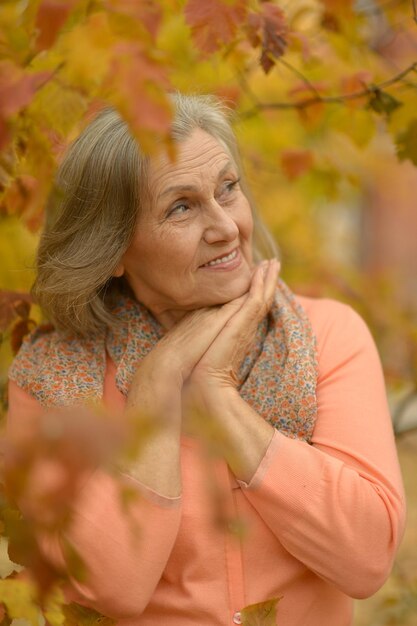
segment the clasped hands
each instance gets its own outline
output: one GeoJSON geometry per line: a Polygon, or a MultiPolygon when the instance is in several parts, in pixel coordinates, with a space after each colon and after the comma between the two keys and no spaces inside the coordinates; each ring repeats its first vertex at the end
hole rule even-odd
{"type": "MultiPolygon", "coordinates": [[[[221,306],[203,308],[188,313],[166,333],[142,363],[140,370],[152,368],[154,381],[156,374],[159,380],[159,391],[163,393],[164,383],[167,390],[171,393],[180,392],[183,408],[196,407],[211,413],[221,402],[224,394],[236,393],[239,369],[244,358],[252,346],[259,322],[265,317],[272,306],[280,264],[276,259],[264,261],[254,268],[249,289],[247,293],[221,306]]],[[[187,430],[186,424],[183,424],[183,431],[187,430]]]]}

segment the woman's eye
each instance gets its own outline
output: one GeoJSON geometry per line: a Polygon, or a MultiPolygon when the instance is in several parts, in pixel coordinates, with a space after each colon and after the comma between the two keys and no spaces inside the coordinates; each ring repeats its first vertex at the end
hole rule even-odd
{"type": "Polygon", "coordinates": [[[228,191],[232,191],[237,185],[239,181],[237,180],[233,181],[229,181],[226,183],[226,187],[228,191]]]}
{"type": "Polygon", "coordinates": [[[222,188],[220,192],[220,196],[226,196],[234,191],[237,186],[238,182],[239,184],[239,179],[232,181],[227,181],[224,183],[222,188]]]}
{"type": "Polygon", "coordinates": [[[175,215],[179,215],[183,214],[189,210],[189,209],[188,205],[184,204],[179,204],[175,206],[169,211],[168,216],[175,215]]]}

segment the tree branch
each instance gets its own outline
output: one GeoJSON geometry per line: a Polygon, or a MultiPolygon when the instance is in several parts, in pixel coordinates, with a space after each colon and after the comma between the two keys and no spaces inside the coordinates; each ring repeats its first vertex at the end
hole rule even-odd
{"type": "MultiPolygon", "coordinates": [[[[252,108],[241,114],[241,119],[246,119],[256,115],[259,111],[268,110],[275,110],[296,109],[301,110],[318,103],[329,104],[342,104],[347,101],[355,100],[373,93],[387,88],[401,81],[409,74],[417,71],[417,62],[415,62],[391,78],[376,84],[368,86],[361,90],[348,94],[340,94],[336,96],[320,96],[316,91],[316,95],[308,97],[298,101],[290,102],[275,102],[265,103],[259,102],[252,108]]],[[[309,84],[307,79],[303,77],[303,82],[309,84]]]]}
{"type": "Polygon", "coordinates": [[[291,71],[300,78],[307,88],[311,90],[315,97],[320,98],[320,94],[314,85],[296,68],[289,63],[282,57],[278,58],[278,62],[285,66],[285,67],[291,71]]]}

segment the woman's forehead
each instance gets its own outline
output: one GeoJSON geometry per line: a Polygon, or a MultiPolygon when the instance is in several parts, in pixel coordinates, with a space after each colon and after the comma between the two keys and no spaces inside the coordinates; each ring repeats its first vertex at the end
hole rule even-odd
{"type": "Polygon", "coordinates": [[[224,146],[215,138],[201,129],[195,129],[191,135],[178,143],[175,161],[171,161],[165,153],[151,160],[149,171],[149,182],[150,190],[161,192],[163,187],[172,185],[179,182],[186,183],[187,179],[203,177],[216,178],[224,172],[235,167],[232,157],[224,146]]]}

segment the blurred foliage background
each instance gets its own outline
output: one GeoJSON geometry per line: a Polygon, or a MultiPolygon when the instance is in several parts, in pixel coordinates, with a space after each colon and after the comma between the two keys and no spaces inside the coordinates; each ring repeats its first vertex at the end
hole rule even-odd
{"type": "Polygon", "coordinates": [[[166,0],[3,0],[0,9],[0,376],[4,409],[7,368],[22,338],[42,317],[27,295],[33,278],[33,261],[46,199],[60,155],[86,122],[105,103],[117,107],[144,149],[152,153],[161,137],[169,147],[170,108],[166,98],[167,90],[216,94],[231,107],[247,175],[258,208],[279,245],[283,278],[298,292],[317,297],[335,297],[353,305],[369,323],[382,358],[410,503],[409,525],[403,549],[390,581],[376,597],[358,604],[357,626],[415,624],[417,617],[417,546],[412,537],[417,531],[417,495],[411,477],[416,470],[417,384],[417,215],[415,200],[417,175],[417,7],[413,0],[166,0]]]}

